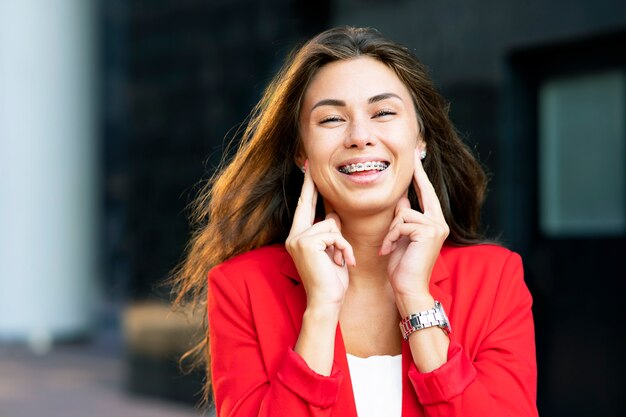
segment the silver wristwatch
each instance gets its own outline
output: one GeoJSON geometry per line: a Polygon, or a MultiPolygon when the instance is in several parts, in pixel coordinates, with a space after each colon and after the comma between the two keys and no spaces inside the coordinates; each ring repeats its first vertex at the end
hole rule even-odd
{"type": "Polygon", "coordinates": [[[431,309],[414,314],[411,314],[402,320],[399,324],[404,340],[408,340],[409,336],[416,331],[419,330],[435,326],[440,327],[447,334],[451,332],[451,327],[447,316],[440,302],[435,300],[435,306],[431,309]]]}

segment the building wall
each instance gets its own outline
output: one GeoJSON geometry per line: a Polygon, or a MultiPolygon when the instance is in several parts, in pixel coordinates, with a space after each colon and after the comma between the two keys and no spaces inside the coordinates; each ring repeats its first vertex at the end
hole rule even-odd
{"type": "Polygon", "coordinates": [[[482,161],[492,174],[491,190],[486,203],[484,218],[489,234],[500,237],[506,242],[515,244],[517,237],[506,232],[512,230],[512,225],[499,209],[509,197],[503,192],[512,185],[504,173],[507,167],[502,165],[503,146],[508,140],[503,118],[503,95],[507,74],[506,60],[508,55],[517,49],[556,43],[626,28],[626,3],[618,0],[548,1],[534,0],[521,2],[517,1],[473,0],[462,1],[412,0],[371,1],[367,0],[339,0],[334,3],[332,25],[372,26],[391,38],[409,47],[430,68],[432,78],[451,104],[451,115],[454,123],[467,142],[478,152],[482,161]]]}
{"type": "MultiPolygon", "coordinates": [[[[102,2],[104,84],[105,176],[107,221],[105,225],[108,275],[108,287],[113,298],[139,298],[163,296],[166,289],[158,286],[181,258],[189,234],[187,205],[192,201],[201,182],[208,179],[219,162],[226,142],[230,140],[260,96],[264,87],[284,56],[303,35],[320,29],[327,15],[312,12],[312,8],[290,0],[268,1],[235,0],[231,1],[115,0],[102,2]],[[315,17],[305,22],[303,15],[315,17]]],[[[325,1],[317,5],[324,11],[325,1]]]]}
{"type": "MultiPolygon", "coordinates": [[[[626,248],[624,234],[591,238],[578,236],[551,238],[539,231],[538,117],[537,90],[547,75],[578,74],[610,68],[626,73],[622,49],[626,31],[626,2],[611,0],[587,1],[502,1],[484,0],[452,1],[375,1],[339,0],[334,6],[333,25],[373,26],[391,38],[408,46],[431,69],[432,78],[451,104],[451,118],[466,141],[475,148],[493,176],[484,214],[489,234],[523,255],[527,282],[533,295],[539,370],[538,403],[541,416],[620,416],[626,411],[621,396],[623,367],[619,359],[621,350],[610,337],[624,312],[621,299],[623,280],[614,277],[624,275],[615,254],[626,248]],[[600,321],[595,309],[600,305],[605,305],[600,321]]],[[[593,149],[594,143],[590,137],[589,150],[593,149]]]]}
{"type": "Polygon", "coordinates": [[[584,37],[596,33],[622,28],[626,25],[626,4],[618,0],[581,0],[577,1],[557,0],[545,1],[539,0],[519,1],[469,0],[463,1],[409,0],[374,1],[366,0],[336,0],[331,24],[338,25],[374,26],[391,38],[414,49],[416,55],[430,67],[439,85],[445,86],[470,80],[500,83],[503,77],[502,61],[505,54],[513,49],[578,37],[584,37]]]}

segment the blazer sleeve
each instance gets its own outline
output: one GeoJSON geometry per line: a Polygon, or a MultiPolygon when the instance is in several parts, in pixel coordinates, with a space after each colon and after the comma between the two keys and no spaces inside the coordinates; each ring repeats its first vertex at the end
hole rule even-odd
{"type": "Polygon", "coordinates": [[[272,375],[268,374],[260,347],[250,307],[245,295],[237,291],[230,280],[218,266],[210,271],[208,278],[208,308],[210,364],[213,394],[218,417],[286,416],[298,416],[327,417],[337,400],[342,377],[341,371],[336,370],[329,376],[322,376],[311,370],[303,359],[290,347],[286,346],[279,369],[272,375]]]}
{"type": "Polygon", "coordinates": [[[439,368],[429,373],[420,373],[412,363],[409,376],[418,397],[425,409],[425,414],[430,417],[449,416],[480,417],[536,417],[538,414],[536,406],[536,386],[537,382],[533,319],[531,309],[532,301],[531,296],[524,282],[521,258],[515,253],[511,253],[504,263],[490,316],[487,334],[481,342],[475,359],[471,361],[461,345],[452,340],[448,352],[448,361],[439,368]]]}

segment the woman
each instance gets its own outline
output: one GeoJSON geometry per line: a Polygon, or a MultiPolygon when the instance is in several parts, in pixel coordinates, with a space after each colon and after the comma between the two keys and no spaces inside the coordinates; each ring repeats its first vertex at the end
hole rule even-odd
{"type": "Polygon", "coordinates": [[[520,256],[501,247],[484,243],[477,229],[486,180],[483,170],[456,134],[448,118],[446,104],[434,88],[423,67],[407,49],[383,38],[376,30],[345,27],[324,31],[295,52],[278,74],[254,110],[237,153],[199,196],[195,218],[201,225],[193,239],[187,259],[178,272],[178,302],[189,293],[197,299],[208,296],[208,342],[212,385],[218,416],[537,416],[535,401],[536,373],[531,297],[525,285],[520,256]]]}

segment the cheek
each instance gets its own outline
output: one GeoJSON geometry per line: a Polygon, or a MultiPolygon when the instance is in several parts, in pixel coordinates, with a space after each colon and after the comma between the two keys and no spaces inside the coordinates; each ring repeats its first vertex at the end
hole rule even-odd
{"type": "Polygon", "coordinates": [[[415,166],[415,162],[413,154],[414,150],[413,145],[409,148],[407,147],[404,151],[406,156],[399,161],[397,182],[404,188],[409,187],[412,183],[415,166]]]}
{"type": "Polygon", "coordinates": [[[306,154],[309,159],[313,159],[317,153],[319,153],[319,146],[322,142],[319,137],[316,137],[311,131],[307,129],[307,130],[300,130],[301,145],[306,154]]]}
{"type": "Polygon", "coordinates": [[[322,168],[327,165],[328,158],[317,148],[313,149],[305,148],[307,160],[314,180],[319,178],[322,168]]]}
{"type": "Polygon", "coordinates": [[[333,182],[331,177],[332,173],[329,172],[329,170],[321,165],[312,165],[311,175],[314,183],[320,195],[325,196],[332,194],[334,187],[333,182]]]}
{"type": "Polygon", "coordinates": [[[412,164],[406,164],[408,165],[402,167],[400,173],[398,180],[398,183],[401,184],[403,188],[407,188],[408,187],[412,184],[414,168],[412,164]]]}
{"type": "Polygon", "coordinates": [[[333,141],[329,137],[312,135],[303,139],[303,148],[311,166],[315,169],[322,170],[327,167],[331,159],[336,148],[333,141]]]}

